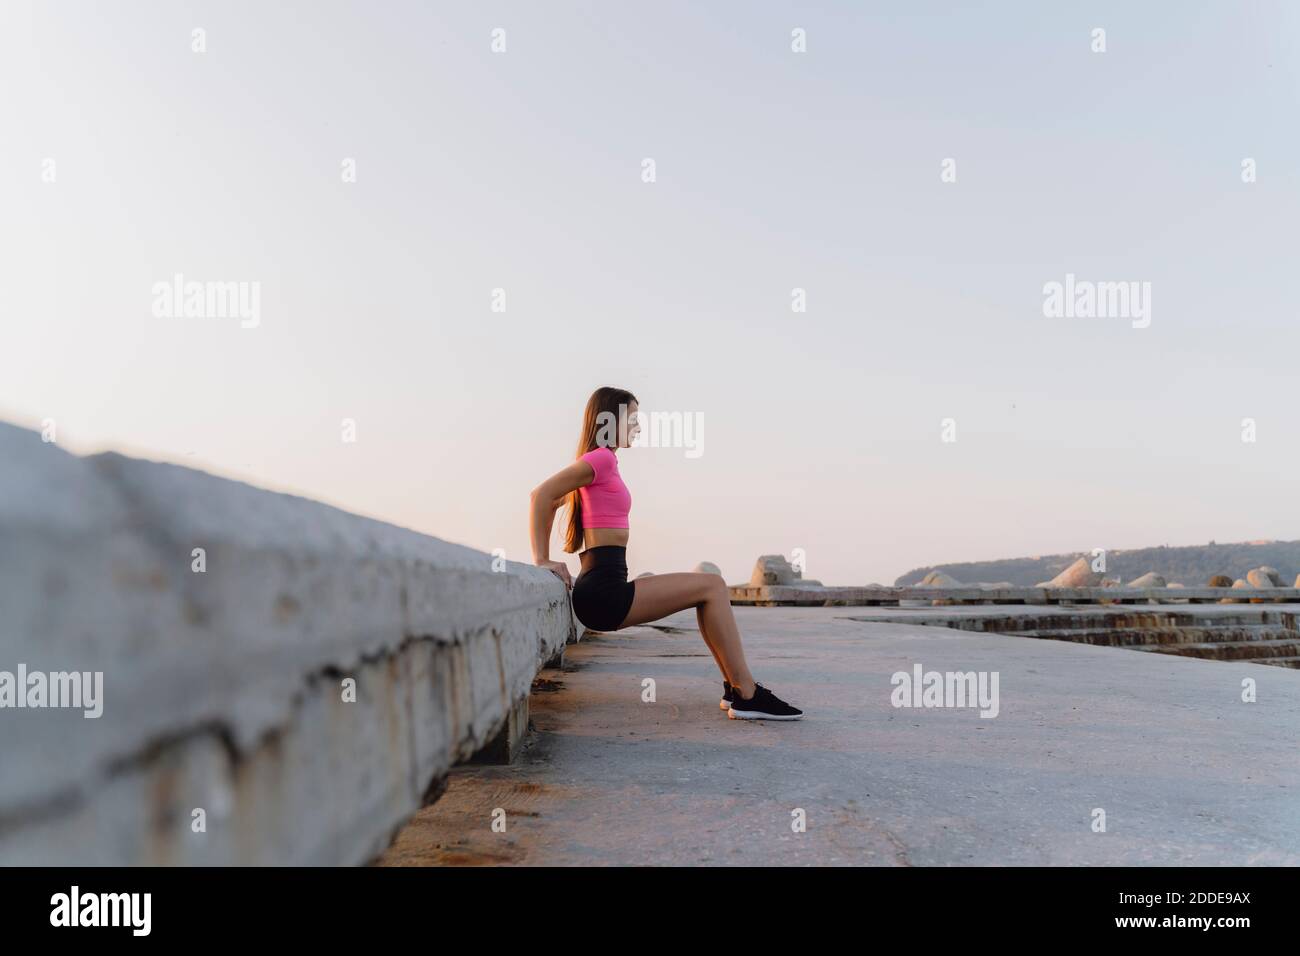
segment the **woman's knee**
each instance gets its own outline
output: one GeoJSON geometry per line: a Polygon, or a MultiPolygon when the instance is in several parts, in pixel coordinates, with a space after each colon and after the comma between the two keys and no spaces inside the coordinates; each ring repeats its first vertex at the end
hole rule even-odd
{"type": "Polygon", "coordinates": [[[701,601],[720,600],[729,600],[729,593],[725,581],[721,576],[710,573],[697,573],[696,575],[701,601]]]}

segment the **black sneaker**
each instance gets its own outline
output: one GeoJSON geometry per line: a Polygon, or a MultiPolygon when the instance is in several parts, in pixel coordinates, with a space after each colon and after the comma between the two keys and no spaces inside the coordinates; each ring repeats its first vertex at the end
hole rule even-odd
{"type": "Polygon", "coordinates": [[[760,684],[756,684],[755,692],[748,701],[733,689],[733,697],[729,712],[729,718],[737,719],[797,720],[803,716],[803,712],[779,699],[769,690],[760,684]]]}
{"type": "Polygon", "coordinates": [[[723,682],[724,688],[722,697],[720,701],[720,709],[724,710],[728,710],[734,698],[734,689],[725,678],[723,682]]]}

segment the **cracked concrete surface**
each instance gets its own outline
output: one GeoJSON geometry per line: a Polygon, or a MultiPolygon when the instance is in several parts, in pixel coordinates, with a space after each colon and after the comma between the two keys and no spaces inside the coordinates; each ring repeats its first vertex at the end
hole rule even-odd
{"type": "Polygon", "coordinates": [[[514,766],[456,768],[440,801],[419,812],[376,863],[384,865],[1041,865],[1300,865],[1300,673],[1282,668],[1132,653],[1121,649],[850,619],[857,608],[736,608],[752,668],[759,680],[809,713],[796,723],[731,722],[719,708],[720,680],[689,612],[660,622],[675,631],[645,627],[589,638],[568,650],[565,671],[545,671],[532,696],[533,732],[514,766]],[[926,670],[999,672],[1000,714],[988,720],[972,709],[893,708],[890,676],[919,662],[926,670]],[[644,678],[656,681],[657,702],[641,702],[644,678]],[[1257,703],[1240,699],[1245,678],[1255,681],[1257,703]],[[792,832],[792,812],[806,812],[807,832],[792,832]],[[1106,813],[1106,833],[1092,832],[1093,810],[1106,813]],[[492,832],[493,812],[504,811],[505,833],[492,832]]]}

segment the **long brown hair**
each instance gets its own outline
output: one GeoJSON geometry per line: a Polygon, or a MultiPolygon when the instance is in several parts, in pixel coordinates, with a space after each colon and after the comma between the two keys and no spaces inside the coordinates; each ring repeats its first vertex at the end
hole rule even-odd
{"type": "MultiPolygon", "coordinates": [[[[626,420],[626,408],[637,401],[636,397],[627,390],[606,386],[594,390],[586,405],[575,459],[603,445],[609,446],[609,442],[601,439],[601,431],[607,427],[608,416],[612,415],[616,424],[615,436],[611,447],[616,447],[626,420]]],[[[564,550],[572,554],[582,547],[584,538],[580,493],[576,490],[567,495],[568,520],[564,538],[564,550]]]]}

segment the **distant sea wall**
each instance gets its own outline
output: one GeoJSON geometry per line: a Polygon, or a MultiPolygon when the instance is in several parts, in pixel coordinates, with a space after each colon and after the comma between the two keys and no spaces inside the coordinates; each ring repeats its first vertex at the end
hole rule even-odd
{"type": "Polygon", "coordinates": [[[0,424],[0,864],[360,864],[384,849],[396,829],[432,795],[455,763],[500,747],[525,724],[530,686],[539,668],[558,659],[574,630],[566,589],[553,574],[289,495],[276,494],[185,468],[108,454],[76,458],[29,431],[0,424]]]}
{"type": "MultiPolygon", "coordinates": [[[[1156,547],[1122,551],[1107,551],[1105,575],[1130,581],[1150,571],[1162,575],[1167,581],[1180,583],[1189,587],[1202,586],[1215,574],[1223,574],[1233,579],[1244,578],[1251,569],[1267,566],[1277,569],[1285,585],[1292,585],[1300,571],[1300,540],[1256,543],[1233,543],[1178,547],[1156,547]]],[[[1084,552],[1027,558],[943,564],[914,569],[895,579],[896,586],[917,585],[930,571],[942,571],[962,583],[1005,582],[1019,586],[1031,586],[1051,579],[1081,556],[1084,552]]]]}

